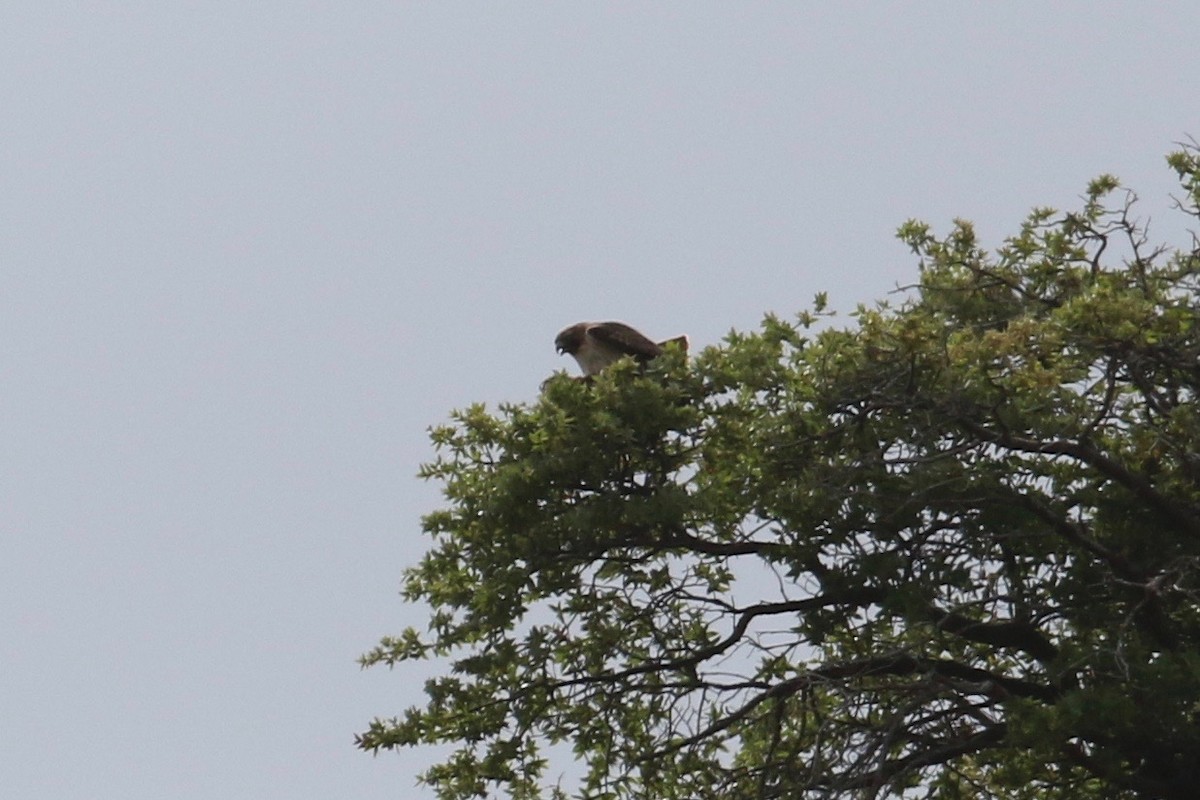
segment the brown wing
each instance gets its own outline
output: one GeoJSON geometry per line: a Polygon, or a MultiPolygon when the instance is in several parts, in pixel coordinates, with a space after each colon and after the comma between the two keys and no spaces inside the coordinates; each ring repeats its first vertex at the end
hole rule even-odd
{"type": "Polygon", "coordinates": [[[662,348],[657,344],[633,328],[621,322],[610,321],[597,323],[588,327],[586,334],[602,344],[643,361],[654,358],[662,354],[662,348]]]}

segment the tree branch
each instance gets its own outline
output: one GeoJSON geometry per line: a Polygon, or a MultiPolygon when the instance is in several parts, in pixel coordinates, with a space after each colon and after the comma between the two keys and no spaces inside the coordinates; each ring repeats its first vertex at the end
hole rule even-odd
{"type": "Polygon", "coordinates": [[[1059,650],[1032,624],[1015,620],[1009,621],[987,622],[978,621],[954,612],[945,611],[931,604],[929,608],[929,617],[939,629],[973,642],[1014,649],[1024,653],[1045,664],[1055,660],[1059,650]]]}
{"type": "Polygon", "coordinates": [[[995,431],[966,418],[960,417],[955,421],[982,440],[1019,452],[1068,456],[1084,463],[1128,489],[1137,497],[1191,536],[1200,538],[1200,516],[1196,512],[1179,508],[1155,489],[1152,483],[1143,476],[1086,444],[1067,440],[1040,441],[1005,432],[995,431]]]}

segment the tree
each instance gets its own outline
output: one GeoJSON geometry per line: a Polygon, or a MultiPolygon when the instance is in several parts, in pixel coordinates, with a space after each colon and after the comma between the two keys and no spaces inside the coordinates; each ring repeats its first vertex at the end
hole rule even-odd
{"type": "MultiPolygon", "coordinates": [[[[908,795],[947,798],[1195,798],[1200,774],[1200,249],[1152,248],[1114,178],[1093,181],[1078,212],[1036,209],[994,255],[982,250],[969,223],[959,221],[944,238],[911,221],[898,234],[920,258],[919,280],[895,302],[858,308],[849,327],[826,322],[824,297],[792,324],[769,316],[758,333],[731,335],[690,362],[671,353],[644,369],[621,363],[586,384],[560,375],[547,382],[537,403],[468,409],[431,433],[439,454],[422,473],[441,482],[449,505],[423,519],[433,547],[406,576],[405,596],[432,608],[429,630],[387,638],[362,660],[367,665],[441,659],[447,673],[426,683],[427,704],[375,722],[357,740],[367,750],[446,742],[458,749],[423,776],[444,799],[483,796],[617,798],[855,798],[908,795]],[[569,745],[582,773],[577,787],[544,786],[569,745]]],[[[1200,217],[1200,149],[1193,143],[1168,156],[1185,190],[1179,209],[1200,217]]]]}

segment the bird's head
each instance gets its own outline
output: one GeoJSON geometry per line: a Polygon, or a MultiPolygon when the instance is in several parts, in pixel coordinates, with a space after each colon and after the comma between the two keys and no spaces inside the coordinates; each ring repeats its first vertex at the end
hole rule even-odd
{"type": "Polygon", "coordinates": [[[574,355],[580,348],[583,344],[586,335],[587,323],[578,323],[562,330],[556,337],[555,341],[556,351],[560,354],[569,354],[574,355]]]}

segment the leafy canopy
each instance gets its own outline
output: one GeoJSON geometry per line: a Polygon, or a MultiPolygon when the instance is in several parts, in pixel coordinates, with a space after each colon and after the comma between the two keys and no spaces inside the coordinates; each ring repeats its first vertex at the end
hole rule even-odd
{"type": "MultiPolygon", "coordinates": [[[[358,741],[367,750],[448,742],[454,751],[422,776],[442,797],[779,798],[922,796],[949,798],[1192,798],[1200,781],[1200,297],[1200,249],[1152,248],[1114,178],[1094,180],[1077,212],[1036,209],[994,255],[982,250],[969,223],[958,221],[944,238],[911,221],[898,233],[920,258],[919,280],[897,302],[858,308],[848,328],[822,324],[824,297],[793,323],[768,316],[759,332],[734,335],[689,362],[672,352],[643,371],[622,363],[588,383],[554,376],[535,404],[468,408],[431,434],[438,453],[422,474],[443,484],[447,506],[423,519],[433,547],[406,576],[404,595],[433,609],[427,631],[405,630],[364,656],[367,665],[434,659],[445,672],[426,684],[427,704],[370,724],[358,741]]],[[[1179,209],[1196,218],[1200,204],[1200,155],[1193,144],[1168,156],[1184,187],[1179,209]]]]}

